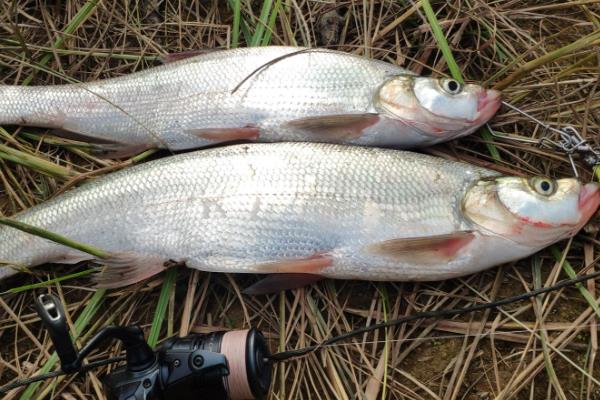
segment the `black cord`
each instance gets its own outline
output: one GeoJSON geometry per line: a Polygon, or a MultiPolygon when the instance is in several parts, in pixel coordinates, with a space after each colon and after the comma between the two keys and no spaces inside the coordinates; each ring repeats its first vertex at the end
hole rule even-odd
{"type": "MultiPolygon", "coordinates": [[[[13,389],[19,387],[24,386],[40,381],[68,374],[61,370],[57,370],[44,374],[39,375],[29,378],[15,381],[4,386],[0,387],[0,394],[4,394],[13,389]]],[[[92,362],[82,366],[78,373],[86,372],[92,369],[98,368],[102,366],[126,360],[125,359],[125,355],[111,358],[92,362]]]]}
{"type": "Polygon", "coordinates": [[[564,280],[560,281],[554,285],[538,289],[514,296],[487,303],[479,304],[468,307],[453,309],[445,309],[422,312],[386,322],[376,324],[354,330],[325,340],[318,344],[298,349],[276,353],[271,356],[271,360],[275,362],[281,362],[293,358],[303,356],[317,350],[333,344],[358,335],[375,330],[396,326],[415,320],[427,318],[436,318],[459,315],[498,307],[527,299],[546,293],[557,290],[583,282],[600,276],[600,270],[596,272],[571,279],[564,280]]]}

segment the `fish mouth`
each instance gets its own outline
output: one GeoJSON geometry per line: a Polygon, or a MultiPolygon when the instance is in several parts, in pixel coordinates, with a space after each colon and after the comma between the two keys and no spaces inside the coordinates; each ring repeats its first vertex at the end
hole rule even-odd
{"type": "Polygon", "coordinates": [[[582,226],[589,220],[598,208],[600,204],[600,186],[596,183],[589,183],[581,188],[578,203],[581,216],[579,225],[582,226]]]}
{"type": "Polygon", "coordinates": [[[482,124],[486,122],[497,112],[501,105],[502,101],[501,92],[491,89],[482,91],[477,100],[477,117],[471,122],[478,124],[482,124]]]}

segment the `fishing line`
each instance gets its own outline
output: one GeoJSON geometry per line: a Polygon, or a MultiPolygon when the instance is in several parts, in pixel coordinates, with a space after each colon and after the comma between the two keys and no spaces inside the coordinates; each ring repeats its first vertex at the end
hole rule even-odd
{"type": "Polygon", "coordinates": [[[426,318],[436,318],[459,315],[494,308],[528,299],[543,294],[554,291],[586,281],[600,276],[600,270],[590,274],[571,279],[567,279],[559,282],[554,285],[538,289],[492,302],[479,304],[463,308],[449,309],[444,309],[422,312],[385,322],[375,324],[354,330],[325,340],[320,343],[302,348],[275,353],[271,356],[271,360],[275,362],[279,362],[303,356],[341,341],[367,333],[372,331],[396,326],[413,321],[426,318]]]}
{"type": "MultiPolygon", "coordinates": [[[[237,84],[231,92],[233,94],[238,91],[240,87],[252,77],[258,74],[263,70],[285,59],[298,55],[306,53],[317,53],[319,52],[324,53],[328,53],[327,49],[313,48],[308,48],[288,53],[284,55],[275,58],[261,65],[257,68],[248,74],[241,82],[237,84]]],[[[408,72],[406,73],[410,75],[415,75],[412,73],[408,72]]]]}
{"type": "Polygon", "coordinates": [[[233,94],[247,81],[253,76],[260,72],[262,70],[286,58],[316,50],[317,49],[312,49],[304,49],[286,54],[282,56],[277,57],[261,65],[257,68],[248,74],[241,82],[237,84],[231,92],[233,94]]]}
{"type": "MultiPolygon", "coordinates": [[[[551,328],[524,329],[516,330],[488,330],[481,333],[447,334],[418,338],[420,337],[380,340],[360,341],[360,343],[347,342],[334,344],[327,347],[344,347],[355,346],[356,344],[365,345],[370,345],[390,343],[396,343],[430,341],[445,340],[462,339],[466,337],[473,338],[484,338],[488,336],[495,336],[495,340],[511,342],[513,341],[503,339],[498,336],[514,334],[533,334],[537,336],[541,332],[547,332],[562,331],[567,328],[551,328]]],[[[443,327],[437,329],[444,331],[451,331],[453,327],[443,327]]],[[[589,327],[600,327],[600,324],[585,324],[589,327]]],[[[481,327],[475,323],[474,323],[472,327],[474,329],[481,327]]]]}
{"type": "Polygon", "coordinates": [[[548,124],[538,119],[532,115],[505,101],[501,101],[503,105],[533,121],[540,126],[546,131],[550,131],[559,134],[559,140],[552,140],[545,136],[538,139],[530,138],[513,134],[507,134],[495,132],[487,122],[486,125],[493,136],[505,139],[542,146],[565,153],[568,158],[574,173],[575,178],[579,176],[573,157],[574,152],[582,153],[584,162],[592,166],[600,165],[600,149],[593,146],[585,139],[581,135],[577,129],[572,126],[566,126],[562,128],[555,128],[548,124]]]}

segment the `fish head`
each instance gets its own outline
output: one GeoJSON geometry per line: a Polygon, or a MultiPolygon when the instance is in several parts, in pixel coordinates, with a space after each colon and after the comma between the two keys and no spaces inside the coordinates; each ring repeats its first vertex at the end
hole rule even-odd
{"type": "Polygon", "coordinates": [[[392,77],[379,88],[374,102],[379,111],[391,118],[397,119],[428,136],[432,136],[442,140],[446,140],[468,134],[472,132],[491,118],[501,106],[501,92],[494,90],[486,89],[474,84],[463,84],[453,79],[443,78],[420,77],[411,75],[401,75],[392,77]]]}
{"type": "Polygon", "coordinates": [[[555,242],[575,235],[593,215],[600,203],[600,186],[595,183],[584,184],[578,180],[571,178],[555,180],[544,177],[497,177],[479,181],[468,190],[463,200],[462,209],[465,216],[487,234],[498,235],[514,242],[534,248],[542,248],[555,242]]]}

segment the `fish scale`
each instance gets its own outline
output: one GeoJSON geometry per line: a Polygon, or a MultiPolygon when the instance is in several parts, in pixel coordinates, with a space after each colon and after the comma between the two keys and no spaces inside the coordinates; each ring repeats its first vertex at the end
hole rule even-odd
{"type": "MultiPolygon", "coordinates": [[[[55,232],[113,253],[126,252],[168,260],[185,260],[189,267],[218,272],[267,272],[259,265],[280,260],[311,257],[316,254],[325,254],[333,259],[333,264],[320,272],[325,276],[377,280],[436,279],[450,271],[455,275],[481,267],[478,252],[455,263],[423,266],[369,253],[364,246],[392,239],[446,234],[473,228],[461,213],[460,202],[465,192],[476,180],[497,174],[481,168],[419,154],[384,149],[308,143],[279,143],[230,146],[173,156],[126,169],[98,179],[15,216],[17,220],[55,232]]],[[[78,254],[67,248],[7,227],[0,227],[0,259],[20,265],[34,265],[78,254]]],[[[0,275],[11,274],[7,268],[0,275]]]]}

